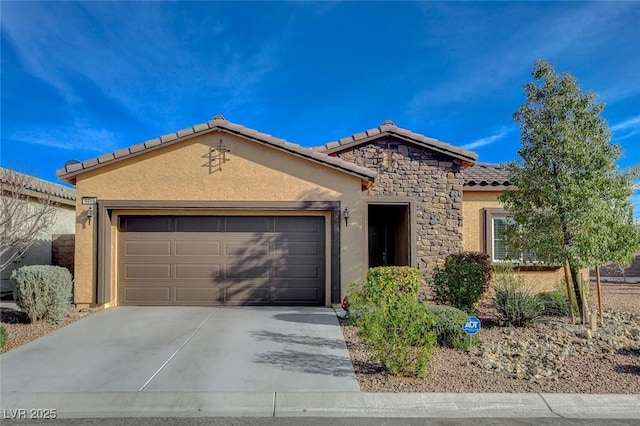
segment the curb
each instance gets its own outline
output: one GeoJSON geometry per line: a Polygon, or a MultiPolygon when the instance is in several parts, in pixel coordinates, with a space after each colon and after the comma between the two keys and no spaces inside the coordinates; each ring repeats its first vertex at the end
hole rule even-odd
{"type": "Polygon", "coordinates": [[[8,392],[1,394],[0,406],[4,419],[33,418],[31,410],[55,410],[56,418],[180,417],[387,417],[410,418],[547,418],[552,417],[582,419],[596,418],[619,419],[640,419],[640,395],[614,394],[584,394],[424,393],[290,392],[235,393],[201,392],[130,392],[32,393],[8,392]]]}

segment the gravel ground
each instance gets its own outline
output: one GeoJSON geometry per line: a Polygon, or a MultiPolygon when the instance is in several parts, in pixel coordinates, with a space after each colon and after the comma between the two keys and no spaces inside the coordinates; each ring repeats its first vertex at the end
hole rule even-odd
{"type": "MultiPolygon", "coordinates": [[[[636,350],[620,350],[605,354],[571,354],[566,357],[564,368],[568,373],[559,378],[552,379],[546,378],[527,380],[511,378],[508,372],[488,371],[480,366],[483,346],[491,346],[507,340],[518,341],[534,341],[544,335],[554,332],[550,324],[544,323],[522,329],[498,327],[495,314],[488,303],[483,303],[478,315],[483,325],[480,335],[483,342],[478,353],[468,353],[440,347],[434,353],[427,375],[424,379],[398,378],[387,373],[382,366],[370,361],[369,355],[356,335],[356,329],[346,321],[341,320],[342,328],[358,379],[362,391],[371,392],[539,392],[588,393],[640,393],[640,352],[636,350]]],[[[0,353],[10,350],[91,314],[96,310],[79,310],[72,308],[61,322],[55,323],[48,322],[30,323],[26,315],[3,301],[0,311],[2,324],[9,331],[9,340],[0,353]]],[[[605,283],[602,288],[605,319],[615,312],[626,312],[640,316],[640,284],[605,283]]],[[[597,311],[595,291],[591,306],[597,311]]],[[[583,326],[574,326],[584,331],[583,326]]]]}
{"type": "MultiPolygon", "coordinates": [[[[482,320],[483,327],[479,334],[483,343],[475,354],[446,348],[438,348],[433,355],[426,377],[422,379],[396,377],[386,372],[382,366],[370,360],[370,356],[357,336],[357,330],[345,320],[340,321],[361,389],[367,392],[482,392],[533,393],[537,392],[560,393],[640,393],[640,352],[636,341],[632,349],[623,348],[607,353],[584,354],[579,352],[569,354],[564,361],[562,376],[553,378],[521,379],[512,378],[508,371],[488,371],[481,367],[483,358],[483,347],[492,347],[509,340],[513,342],[537,342],[543,336],[556,332],[552,323],[544,322],[530,327],[520,328],[498,327],[496,316],[489,303],[482,303],[478,316],[482,320]]],[[[628,312],[636,321],[632,327],[637,327],[640,313],[640,284],[605,283],[602,288],[605,327],[594,333],[592,343],[601,342],[597,336],[609,329],[608,318],[619,318],[614,312],[628,312]]],[[[578,334],[586,332],[586,326],[570,326],[565,318],[563,328],[575,327],[578,334]]],[[[579,348],[590,343],[585,339],[574,339],[579,348]]],[[[597,313],[597,303],[594,290],[592,305],[597,313]]],[[[618,322],[617,327],[626,327],[618,322]]]]}
{"type": "Polygon", "coordinates": [[[31,323],[27,315],[16,307],[14,303],[3,301],[0,307],[0,321],[7,330],[9,334],[8,340],[5,346],[0,349],[0,353],[3,353],[43,336],[57,329],[87,316],[96,311],[86,309],[81,311],[72,306],[62,320],[57,322],[39,321],[41,322],[31,323]]]}

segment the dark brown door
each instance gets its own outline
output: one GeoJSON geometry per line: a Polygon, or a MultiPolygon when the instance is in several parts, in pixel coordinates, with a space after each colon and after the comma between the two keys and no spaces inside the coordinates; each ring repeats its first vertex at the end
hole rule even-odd
{"type": "Polygon", "coordinates": [[[118,262],[118,304],[123,305],[323,305],[325,298],[325,236],[324,217],[308,216],[121,216],[119,223],[118,262]]]}

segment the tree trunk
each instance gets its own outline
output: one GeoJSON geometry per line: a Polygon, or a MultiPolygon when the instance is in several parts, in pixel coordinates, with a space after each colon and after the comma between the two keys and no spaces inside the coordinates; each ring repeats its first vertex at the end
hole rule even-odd
{"type": "MultiPolygon", "coordinates": [[[[586,312],[585,313],[586,306],[584,306],[584,297],[583,290],[580,284],[579,275],[579,270],[574,266],[570,265],[571,279],[572,279],[574,290],[579,311],[579,313],[582,324],[585,324],[586,312]]],[[[572,309],[572,307],[569,308],[572,309]]]]}

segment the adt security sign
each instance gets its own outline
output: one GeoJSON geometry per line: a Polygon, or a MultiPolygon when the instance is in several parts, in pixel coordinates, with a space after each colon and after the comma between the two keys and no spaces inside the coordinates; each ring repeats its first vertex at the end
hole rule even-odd
{"type": "Polygon", "coordinates": [[[481,324],[479,319],[475,316],[471,316],[463,326],[463,330],[469,335],[473,335],[479,332],[481,328],[481,324]]]}

